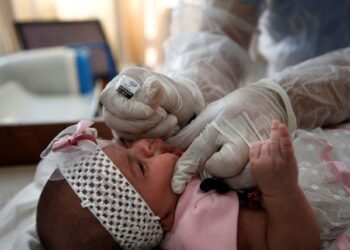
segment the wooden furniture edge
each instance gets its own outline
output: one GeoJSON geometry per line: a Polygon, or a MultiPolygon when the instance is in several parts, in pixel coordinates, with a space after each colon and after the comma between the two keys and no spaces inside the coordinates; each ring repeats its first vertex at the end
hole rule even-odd
{"type": "MultiPolygon", "coordinates": [[[[22,124],[0,125],[0,150],[1,154],[0,159],[0,167],[5,166],[34,164],[38,163],[40,159],[40,154],[47,146],[54,137],[61,131],[67,127],[76,123],[75,121],[70,123],[35,124],[22,124]]],[[[105,139],[111,139],[112,135],[110,130],[103,121],[96,121],[92,126],[98,130],[98,136],[105,139]]]]}

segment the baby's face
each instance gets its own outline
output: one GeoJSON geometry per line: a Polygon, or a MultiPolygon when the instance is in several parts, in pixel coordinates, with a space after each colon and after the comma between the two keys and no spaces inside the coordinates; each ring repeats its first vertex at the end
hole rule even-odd
{"type": "MultiPolygon", "coordinates": [[[[103,149],[107,155],[114,163],[135,188],[144,199],[156,215],[162,218],[169,217],[169,213],[173,214],[175,210],[178,197],[172,190],[170,184],[176,162],[181,154],[181,151],[159,139],[143,139],[134,142],[125,147],[115,143],[110,144],[103,149]]],[[[167,219],[169,225],[164,225],[164,229],[169,230],[168,226],[171,226],[173,219],[173,215],[171,215],[172,218],[167,219]]]]}

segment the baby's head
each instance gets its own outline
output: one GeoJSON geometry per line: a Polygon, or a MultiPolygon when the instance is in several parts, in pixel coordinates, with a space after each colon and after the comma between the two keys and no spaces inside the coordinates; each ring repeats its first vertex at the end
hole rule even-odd
{"type": "Polygon", "coordinates": [[[38,233],[43,245],[48,249],[118,249],[118,246],[129,249],[135,249],[152,248],[159,244],[162,238],[163,232],[169,230],[172,225],[178,196],[171,191],[170,183],[174,167],[180,152],[159,139],[139,140],[126,147],[116,142],[105,143],[105,145],[92,147],[88,146],[89,150],[80,150],[81,145],[94,143],[83,139],[78,142],[79,146],[70,146],[58,154],[72,154],[77,157],[62,164],[58,168],[43,189],[38,205],[37,216],[37,223],[38,233]],[[76,154],[77,149],[83,153],[76,154]]]}

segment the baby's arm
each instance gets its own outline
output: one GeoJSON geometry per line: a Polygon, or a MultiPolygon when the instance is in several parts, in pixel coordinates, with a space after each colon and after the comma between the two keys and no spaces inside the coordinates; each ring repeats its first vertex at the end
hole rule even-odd
{"type": "Polygon", "coordinates": [[[266,237],[267,243],[270,249],[320,249],[320,238],[318,225],[312,210],[301,189],[298,184],[298,166],[295,157],[291,139],[286,126],[277,121],[272,121],[271,138],[267,141],[254,144],[250,152],[250,159],[253,176],[262,192],[267,216],[267,233],[266,237]]]}

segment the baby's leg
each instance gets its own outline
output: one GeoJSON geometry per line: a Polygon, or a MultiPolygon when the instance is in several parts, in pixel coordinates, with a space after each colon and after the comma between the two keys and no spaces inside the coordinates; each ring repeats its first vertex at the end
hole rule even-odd
{"type": "Polygon", "coordinates": [[[270,139],[264,142],[260,142],[252,146],[250,153],[250,159],[253,177],[264,194],[273,196],[291,192],[293,190],[298,187],[298,168],[294,153],[291,139],[286,125],[282,124],[278,121],[273,121],[272,123],[270,139]]]}

